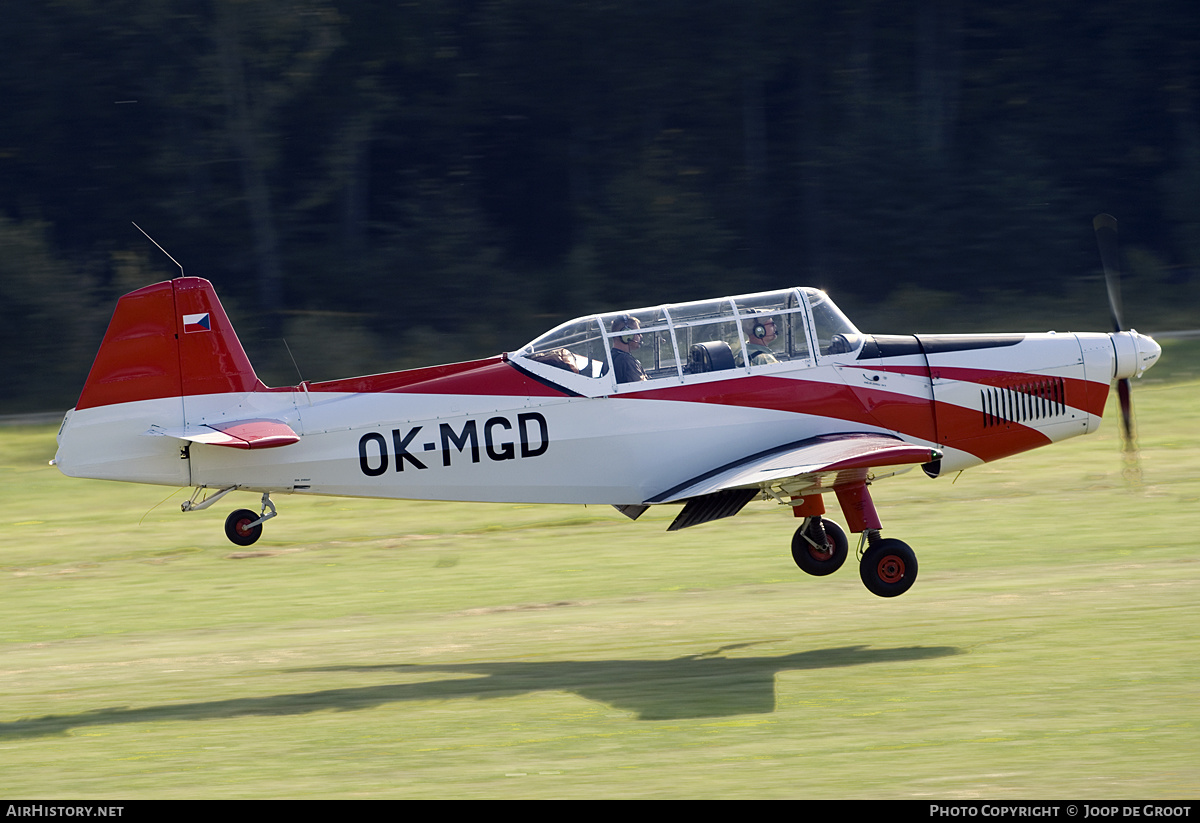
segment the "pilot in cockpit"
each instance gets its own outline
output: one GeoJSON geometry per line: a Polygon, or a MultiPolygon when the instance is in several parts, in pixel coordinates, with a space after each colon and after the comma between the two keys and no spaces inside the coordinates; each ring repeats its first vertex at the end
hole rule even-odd
{"type": "MultiPolygon", "coordinates": [[[[641,347],[643,336],[639,333],[627,334],[611,337],[611,350],[613,367],[617,383],[644,381],[647,376],[641,364],[631,353],[641,347]]],[[[611,333],[635,331],[641,327],[637,318],[627,315],[620,315],[612,321],[611,333]]]]}
{"type": "Polygon", "coordinates": [[[748,357],[750,365],[758,366],[780,362],[768,345],[778,337],[777,325],[774,319],[768,316],[757,315],[742,322],[746,336],[747,342],[743,359],[743,365],[748,357]]]}

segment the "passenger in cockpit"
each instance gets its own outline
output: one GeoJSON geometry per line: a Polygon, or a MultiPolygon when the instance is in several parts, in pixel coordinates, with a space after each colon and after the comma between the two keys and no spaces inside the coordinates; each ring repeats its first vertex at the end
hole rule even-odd
{"type": "Polygon", "coordinates": [[[750,365],[759,366],[772,363],[779,363],[778,359],[768,345],[778,337],[777,325],[773,317],[758,315],[742,321],[747,340],[746,348],[743,354],[743,364],[748,360],[750,365]]]}
{"type": "Polygon", "coordinates": [[[639,320],[629,315],[620,315],[612,321],[611,331],[614,335],[619,332],[631,332],[611,338],[613,368],[618,383],[645,381],[647,376],[641,364],[631,353],[641,347],[643,336],[635,331],[640,328],[639,320]]]}

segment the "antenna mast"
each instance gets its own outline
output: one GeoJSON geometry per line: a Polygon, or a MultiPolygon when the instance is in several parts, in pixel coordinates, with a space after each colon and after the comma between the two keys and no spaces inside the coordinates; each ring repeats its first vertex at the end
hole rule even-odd
{"type": "Polygon", "coordinates": [[[131,221],[134,226],[158,248],[174,263],[180,268],[180,276],[181,278],[184,274],[183,266],[177,261],[159,244],[146,232],[134,222],[131,221]]]}

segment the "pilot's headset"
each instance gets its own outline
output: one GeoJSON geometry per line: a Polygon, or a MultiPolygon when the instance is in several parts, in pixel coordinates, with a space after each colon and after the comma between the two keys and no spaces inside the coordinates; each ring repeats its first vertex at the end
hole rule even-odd
{"type": "MultiPolygon", "coordinates": [[[[765,338],[766,330],[764,323],[760,319],[755,319],[753,325],[749,330],[752,338],[763,339],[765,338]]],[[[760,315],[762,314],[761,310],[751,308],[750,313],[754,315],[760,315]]]]}
{"type": "Polygon", "coordinates": [[[617,337],[621,342],[627,345],[633,343],[636,336],[640,331],[635,324],[636,321],[629,314],[624,314],[616,317],[613,321],[611,330],[614,334],[621,331],[628,330],[632,330],[636,333],[627,335],[621,335],[617,337]]]}

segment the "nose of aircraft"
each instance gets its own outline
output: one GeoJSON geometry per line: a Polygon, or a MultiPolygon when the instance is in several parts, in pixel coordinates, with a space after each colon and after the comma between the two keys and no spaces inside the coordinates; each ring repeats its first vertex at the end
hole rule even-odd
{"type": "Polygon", "coordinates": [[[1140,376],[1157,362],[1161,354],[1161,348],[1153,338],[1139,333],[1134,330],[1110,333],[1116,356],[1114,379],[1125,379],[1140,376]]]}

